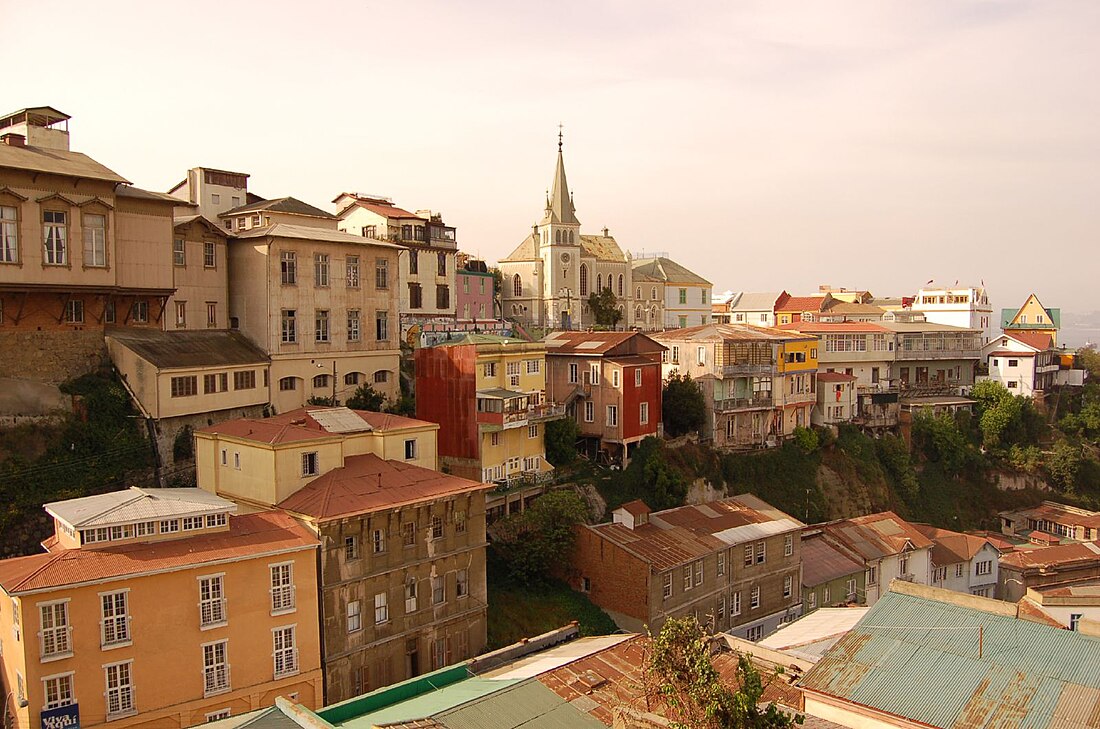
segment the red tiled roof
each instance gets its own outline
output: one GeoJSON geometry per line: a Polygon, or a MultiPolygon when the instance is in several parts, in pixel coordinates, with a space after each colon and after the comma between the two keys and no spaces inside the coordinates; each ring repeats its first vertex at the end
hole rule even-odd
{"type": "Polygon", "coordinates": [[[1045,612],[1040,606],[1036,605],[1029,599],[1022,599],[1017,604],[1017,616],[1018,618],[1047,625],[1058,628],[1064,628],[1063,624],[1056,620],[1045,612]]]}
{"type": "Polygon", "coordinates": [[[454,495],[493,488],[489,485],[402,462],[382,459],[372,453],[345,458],[343,467],[334,469],[315,479],[280,503],[279,507],[291,512],[325,520],[346,517],[454,495]]]}
{"type": "MultiPolygon", "coordinates": [[[[262,443],[275,444],[310,440],[340,434],[328,432],[310,413],[331,408],[325,406],[299,408],[270,418],[244,418],[227,421],[203,428],[197,432],[225,435],[262,443]]],[[[391,431],[426,426],[439,427],[434,423],[392,414],[361,410],[351,410],[370,427],[363,430],[391,431]]]]}
{"type": "Polygon", "coordinates": [[[1036,349],[1042,351],[1052,348],[1052,338],[1050,334],[1042,332],[1030,331],[1017,331],[1004,331],[1003,336],[1014,339],[1019,342],[1036,349]]]}
{"type": "Polygon", "coordinates": [[[169,540],[92,548],[62,549],[48,553],[0,561],[0,584],[8,594],[60,587],[94,581],[139,575],[164,570],[314,547],[319,543],[313,535],[288,514],[278,511],[267,511],[238,516],[230,515],[228,531],[169,540]]]}
{"type": "Polygon", "coordinates": [[[1000,561],[1004,565],[1021,568],[1056,566],[1078,562],[1094,561],[1100,563],[1100,542],[1087,542],[1057,545],[1026,551],[1018,551],[1002,556],[1000,561]]]}
{"type": "Polygon", "coordinates": [[[778,312],[788,312],[821,311],[826,298],[824,295],[815,295],[813,296],[790,296],[777,302],[775,310],[778,312]]]}
{"type": "Polygon", "coordinates": [[[354,206],[360,207],[384,217],[406,219],[411,218],[415,219],[426,220],[424,217],[400,208],[385,202],[350,195],[352,201],[344,209],[354,206]]]}
{"type": "Polygon", "coordinates": [[[1033,357],[1038,354],[1035,352],[1024,352],[1005,350],[998,350],[989,353],[989,356],[1011,357],[1016,358],[1033,357]]]}
{"type": "Polygon", "coordinates": [[[852,382],[857,380],[857,377],[843,373],[825,371],[827,372],[819,372],[816,379],[820,382],[852,382]]]}
{"type": "Polygon", "coordinates": [[[1072,508],[1053,501],[1044,501],[1038,506],[1017,511],[1015,515],[1019,517],[1032,518],[1039,521],[1044,520],[1062,524],[1096,527],[1100,527],[1100,512],[1076,510],[1072,508]]]}

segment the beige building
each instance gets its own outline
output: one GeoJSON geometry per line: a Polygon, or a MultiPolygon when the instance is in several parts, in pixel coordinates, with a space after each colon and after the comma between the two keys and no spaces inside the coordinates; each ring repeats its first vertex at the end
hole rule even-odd
{"type": "Polygon", "coordinates": [[[164,329],[168,331],[205,329],[222,330],[228,329],[228,269],[226,232],[214,223],[198,214],[190,213],[175,216],[172,241],[172,265],[174,292],[167,304],[168,315],[164,317],[164,329]]]}
{"type": "Polygon", "coordinates": [[[589,295],[609,288],[616,297],[622,316],[619,327],[641,326],[634,319],[634,291],[630,255],[624,253],[605,227],[599,235],[582,234],[566,177],[559,137],[557,163],[550,194],[547,199],[543,218],[513,252],[499,262],[503,278],[502,303],[504,317],[517,320],[524,324],[557,329],[586,329],[595,323],[587,302],[589,295]]]}
{"type": "Polygon", "coordinates": [[[68,115],[46,106],[20,110],[0,117],[0,357],[6,364],[6,373],[57,383],[97,366],[104,359],[103,328],[108,325],[163,329],[168,301],[176,287],[171,255],[174,199],[133,187],[121,176],[96,161],[69,148],[68,115]]]}
{"type": "MultiPolygon", "coordinates": [[[[652,329],[683,328],[708,324],[712,321],[712,283],[665,256],[658,255],[650,257],[633,259],[632,264],[636,287],[636,295],[645,293],[647,286],[652,296],[655,288],[664,300],[658,310],[663,310],[663,319],[654,327],[647,317],[644,327],[652,329]]],[[[643,326],[640,322],[644,314],[648,317],[648,311],[653,311],[652,301],[643,306],[642,297],[638,296],[634,305],[635,309],[633,320],[636,326],[643,326]]]]}
{"type": "Polygon", "coordinates": [[[439,324],[441,320],[454,320],[456,313],[456,266],[457,245],[454,227],[445,225],[440,213],[424,210],[413,213],[396,207],[390,199],[343,192],[332,201],[337,205],[340,230],[367,238],[392,242],[399,246],[398,281],[399,307],[403,336],[412,327],[430,322],[439,324]]]}
{"type": "Polygon", "coordinates": [[[231,209],[239,207],[251,201],[247,188],[249,174],[202,167],[189,169],[184,179],[171,188],[167,194],[180,200],[190,209],[210,221],[218,221],[221,214],[231,209]]]}
{"type": "Polygon", "coordinates": [[[321,619],[327,701],[337,702],[471,657],[483,651],[486,642],[485,495],[488,485],[437,472],[436,436],[439,425],[393,415],[336,408],[308,408],[268,419],[227,421],[196,433],[199,483],[206,490],[235,502],[246,511],[276,506],[294,515],[321,539],[321,619]]]}
{"type": "Polygon", "coordinates": [[[334,230],[328,218],[317,218],[317,226],[278,222],[237,233],[230,243],[231,322],[271,357],[270,401],[278,413],[303,406],[310,397],[333,397],[342,402],[365,382],[392,399],[397,398],[399,361],[396,301],[398,246],[334,230]]]}

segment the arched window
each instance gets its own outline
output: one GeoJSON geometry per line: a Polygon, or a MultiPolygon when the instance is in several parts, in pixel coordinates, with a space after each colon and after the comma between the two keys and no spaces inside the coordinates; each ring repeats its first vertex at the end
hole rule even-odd
{"type": "Polygon", "coordinates": [[[597,274],[597,284],[596,289],[597,293],[601,292],[603,288],[602,274],[597,274]]]}
{"type": "Polygon", "coordinates": [[[522,284],[520,275],[518,273],[513,276],[513,295],[519,298],[522,294],[522,284]]]}
{"type": "Polygon", "coordinates": [[[638,305],[635,310],[635,324],[641,324],[643,320],[642,307],[638,305]]]}
{"type": "Polygon", "coordinates": [[[561,231],[556,229],[555,234],[555,242],[557,243],[561,243],[561,231]]]}
{"type": "Polygon", "coordinates": [[[581,296],[588,296],[588,270],[586,264],[581,264],[579,271],[580,282],[579,283],[581,296]]]}
{"type": "Polygon", "coordinates": [[[651,292],[651,299],[655,301],[657,300],[657,289],[656,287],[652,287],[651,292]]]}
{"type": "Polygon", "coordinates": [[[515,304],[511,305],[511,312],[514,317],[517,313],[517,307],[515,304]]]}
{"type": "Polygon", "coordinates": [[[640,286],[638,286],[637,288],[636,286],[636,291],[635,298],[639,300],[643,299],[642,298],[642,290],[640,286]]]}
{"type": "Polygon", "coordinates": [[[619,297],[624,297],[624,276],[621,274],[619,274],[618,279],[617,293],[619,297]]]}
{"type": "Polygon", "coordinates": [[[573,231],[569,231],[568,234],[568,242],[571,244],[575,243],[574,242],[574,235],[573,231]]]}

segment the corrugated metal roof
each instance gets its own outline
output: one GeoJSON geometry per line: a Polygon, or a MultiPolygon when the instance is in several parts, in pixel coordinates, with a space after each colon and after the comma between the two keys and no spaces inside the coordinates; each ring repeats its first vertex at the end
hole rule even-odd
{"type": "Polygon", "coordinates": [[[198,488],[163,488],[143,489],[136,486],[129,489],[45,504],[44,508],[48,513],[78,529],[86,527],[125,524],[164,518],[221,512],[235,512],[237,506],[231,501],[224,499],[198,488]]]}
{"type": "Polygon", "coordinates": [[[237,332],[196,330],[168,332],[130,327],[111,327],[106,330],[106,337],[131,351],[157,368],[168,369],[219,366],[265,365],[269,362],[268,356],[248,339],[237,332]]]}
{"type": "Polygon", "coordinates": [[[514,729],[520,727],[524,729],[566,729],[590,727],[604,729],[603,723],[573,706],[537,680],[529,679],[513,686],[444,712],[437,714],[432,717],[449,729],[514,729]]]}
{"type": "Polygon", "coordinates": [[[413,698],[386,706],[374,711],[357,715],[342,720],[330,719],[333,725],[342,729],[368,729],[377,725],[393,724],[434,717],[439,713],[506,688],[518,682],[518,680],[489,680],[473,677],[444,686],[438,690],[416,694],[413,698]]]}
{"type": "Polygon", "coordinates": [[[1033,727],[1064,727],[1070,729],[1096,727],[1100,709],[1100,639],[993,612],[998,603],[989,600],[989,611],[892,590],[882,597],[858,623],[802,678],[801,687],[930,725],[958,729],[1033,727]]]}

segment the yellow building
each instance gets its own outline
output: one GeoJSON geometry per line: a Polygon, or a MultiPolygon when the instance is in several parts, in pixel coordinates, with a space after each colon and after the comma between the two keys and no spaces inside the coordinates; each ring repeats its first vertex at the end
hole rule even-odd
{"type": "Polygon", "coordinates": [[[442,461],[453,473],[484,482],[507,481],[548,472],[553,468],[545,460],[545,425],[547,421],[564,417],[564,406],[546,401],[546,344],[490,335],[477,334],[421,348],[416,353],[417,416],[440,424],[439,451],[442,461]]]}
{"type": "Polygon", "coordinates": [[[45,505],[55,524],[55,535],[44,543],[47,553],[0,561],[0,642],[10,727],[45,727],[50,717],[76,718],[84,728],[108,723],[117,727],[180,728],[274,704],[276,696],[287,696],[317,707],[323,704],[316,575],[317,539],[287,514],[275,511],[237,516],[234,504],[196,489],[132,489],[45,505]]]}
{"type": "Polygon", "coordinates": [[[196,476],[199,486],[209,492],[234,501],[246,509],[265,509],[274,507],[320,475],[344,465],[347,458],[358,455],[373,454],[385,460],[398,461],[432,470],[438,467],[437,442],[437,424],[391,414],[352,410],[345,407],[311,406],[270,418],[258,419],[246,418],[226,421],[195,432],[196,476]]]}
{"type": "Polygon", "coordinates": [[[1002,329],[1007,332],[1034,332],[1044,334],[1049,334],[1053,345],[1057,346],[1057,334],[1060,327],[1060,309],[1049,309],[1043,305],[1035,294],[1030,294],[1024,304],[1017,309],[1002,309],[1002,329]]]}

